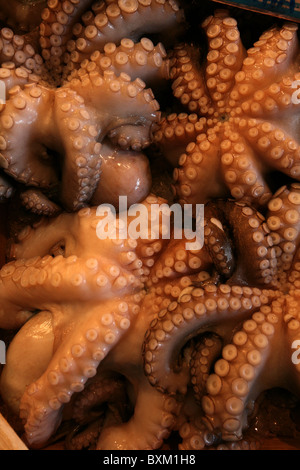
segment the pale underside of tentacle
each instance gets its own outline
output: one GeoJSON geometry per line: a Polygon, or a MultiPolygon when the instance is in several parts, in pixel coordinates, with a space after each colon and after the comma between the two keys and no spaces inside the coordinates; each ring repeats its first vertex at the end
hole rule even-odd
{"type": "Polygon", "coordinates": [[[40,25],[40,45],[42,49],[42,55],[45,61],[46,65],[53,77],[55,79],[59,82],[61,78],[64,62],[64,57],[68,42],[72,36],[72,28],[80,18],[86,9],[91,5],[92,1],[90,0],[84,0],[79,2],[75,0],[71,0],[70,2],[53,1],[49,0],[47,6],[42,13],[42,21],[40,25]]]}
{"type": "Polygon", "coordinates": [[[149,87],[156,89],[162,85],[167,76],[168,64],[166,60],[166,52],[164,47],[161,43],[154,45],[152,41],[144,37],[137,44],[128,38],[123,38],[118,47],[113,43],[108,43],[104,45],[103,52],[97,50],[90,55],[90,60],[86,60],[81,63],[79,68],[73,70],[74,66],[71,62],[67,75],[67,82],[75,78],[97,71],[102,75],[107,70],[111,70],[117,75],[124,73],[128,74],[133,81],[138,78],[146,82],[149,87]]]}

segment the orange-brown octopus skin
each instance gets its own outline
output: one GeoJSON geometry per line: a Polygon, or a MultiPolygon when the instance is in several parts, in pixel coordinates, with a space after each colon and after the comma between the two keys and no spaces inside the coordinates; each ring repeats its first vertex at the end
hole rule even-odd
{"type": "Polygon", "coordinates": [[[195,46],[185,44],[177,45],[169,55],[170,65],[170,78],[174,95],[186,110],[186,114],[164,116],[155,138],[165,155],[174,165],[174,185],[177,198],[182,203],[204,203],[211,198],[229,196],[262,207],[271,197],[272,192],[267,183],[270,171],[278,171],[298,181],[300,175],[299,152],[299,101],[298,97],[299,81],[299,48],[296,24],[288,23],[274,27],[262,34],[254,46],[246,51],[241,41],[237,21],[222,10],[217,10],[214,15],[207,18],[202,25],[207,37],[208,49],[206,61],[202,64],[195,46]]]}
{"type": "MultiPolygon", "coordinates": [[[[218,335],[223,341],[222,352],[214,363],[213,371],[206,380],[206,391],[201,400],[199,415],[207,430],[216,436],[221,435],[224,442],[239,441],[248,425],[248,415],[261,392],[274,387],[283,387],[298,396],[300,392],[299,373],[299,364],[297,352],[300,334],[299,307],[299,266],[300,206],[300,185],[294,182],[290,187],[283,186],[269,201],[266,223],[270,231],[277,264],[273,274],[273,281],[268,289],[258,289],[254,282],[248,286],[224,284],[193,287],[175,303],[162,311],[159,316],[152,324],[144,345],[145,369],[150,381],[154,386],[172,393],[178,392],[180,385],[180,371],[171,369],[178,348],[190,334],[199,334],[200,328],[218,335]],[[174,384],[173,376],[178,376],[177,388],[174,384]]],[[[203,440],[203,426],[198,432],[198,438],[203,440]]],[[[193,375],[195,383],[201,381],[201,376],[196,379],[194,366],[193,375]]],[[[256,255],[262,255],[258,249],[256,255]]]]}
{"type": "MultiPolygon", "coordinates": [[[[32,228],[26,227],[19,235],[19,241],[11,247],[10,257],[14,260],[4,266],[0,272],[1,284],[1,304],[0,325],[4,328],[18,328],[24,324],[12,342],[7,355],[7,363],[1,376],[1,393],[4,400],[25,421],[26,440],[32,447],[42,446],[55,431],[60,422],[63,408],[71,401],[73,394],[83,390],[87,381],[98,373],[106,372],[121,373],[132,387],[134,414],[128,422],[103,431],[97,445],[98,449],[142,449],[159,448],[175,426],[180,407],[180,403],[152,388],[144,374],[141,351],[145,330],[163,306],[168,306],[185,289],[193,283],[208,279],[212,262],[205,250],[185,251],[185,239],[168,240],[163,238],[169,221],[151,217],[151,223],[157,219],[159,230],[155,238],[151,237],[136,240],[127,236],[100,240],[95,233],[100,220],[96,207],[82,209],[74,214],[64,213],[55,218],[42,220],[32,228]],[[19,355],[25,341],[28,354],[23,365],[19,355]],[[41,359],[37,361],[32,359],[38,355],[41,359]]],[[[167,202],[151,195],[142,204],[150,213],[151,207],[167,202]]],[[[130,215],[127,221],[134,221],[137,216],[130,215]]],[[[116,225],[122,228],[122,220],[116,225]]]]}

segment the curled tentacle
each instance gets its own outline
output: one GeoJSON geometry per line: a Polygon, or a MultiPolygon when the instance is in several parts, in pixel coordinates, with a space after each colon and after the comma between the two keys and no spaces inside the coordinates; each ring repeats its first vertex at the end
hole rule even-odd
{"type": "Polygon", "coordinates": [[[63,167],[62,188],[62,199],[66,207],[78,209],[91,199],[100,180],[101,162],[99,155],[101,148],[100,144],[106,135],[115,131],[114,139],[121,140],[123,135],[127,133],[124,148],[132,147],[138,149],[146,147],[150,142],[151,126],[158,120],[158,104],[150,90],[145,90],[145,84],[139,80],[131,82],[130,77],[124,74],[117,78],[113,72],[106,71],[102,77],[97,73],[91,75],[80,80],[74,79],[57,95],[60,99],[56,117],[64,122],[66,132],[61,134],[65,142],[66,156],[63,167]],[[65,104],[65,98],[75,92],[79,95],[72,100],[73,108],[65,104]],[[70,177],[74,181],[70,192],[70,177]],[[120,108],[120,101],[125,105],[120,108]]]}
{"type": "Polygon", "coordinates": [[[242,278],[246,284],[253,285],[254,281],[257,285],[265,286],[274,281],[277,261],[270,231],[263,216],[255,210],[243,204],[231,201],[215,201],[207,204],[205,210],[205,243],[219,273],[230,279],[230,284],[240,283],[242,278]],[[246,249],[250,245],[254,251],[246,249]]]}
{"type": "Polygon", "coordinates": [[[51,216],[56,216],[60,213],[62,209],[56,204],[48,199],[41,191],[35,190],[30,189],[21,193],[20,196],[21,202],[24,207],[29,210],[33,213],[40,215],[51,216]]]}
{"type": "Polygon", "coordinates": [[[91,5],[92,1],[90,0],[83,0],[79,1],[73,0],[67,2],[48,0],[47,6],[42,13],[42,21],[40,25],[40,45],[42,49],[42,55],[45,61],[47,67],[56,80],[60,81],[64,62],[64,55],[66,51],[68,41],[72,38],[72,28],[87,8],[91,5]]]}
{"type": "Polygon", "coordinates": [[[1,131],[0,138],[1,160],[1,165],[5,172],[17,180],[28,185],[44,187],[47,188],[57,183],[57,175],[46,148],[53,148],[51,141],[51,135],[53,132],[53,124],[51,121],[51,109],[54,98],[53,92],[37,84],[32,83],[22,90],[19,86],[15,87],[9,90],[9,98],[1,115],[1,131]],[[20,146],[20,136],[22,136],[23,142],[22,149],[20,146]],[[50,133],[49,140],[45,139],[45,134],[50,133]],[[35,159],[31,158],[34,153],[35,159]]]}
{"type": "Polygon", "coordinates": [[[136,41],[141,34],[160,33],[169,29],[170,31],[182,21],[182,12],[176,2],[167,1],[162,3],[155,0],[144,2],[139,2],[135,0],[119,0],[115,1],[100,4],[99,11],[89,15],[90,17],[87,25],[77,24],[74,28],[74,33],[77,39],[69,41],[67,48],[71,56],[67,59],[75,63],[80,64],[84,59],[88,59],[91,53],[95,50],[101,50],[107,42],[111,42],[118,43],[122,38],[127,37],[136,41]]]}

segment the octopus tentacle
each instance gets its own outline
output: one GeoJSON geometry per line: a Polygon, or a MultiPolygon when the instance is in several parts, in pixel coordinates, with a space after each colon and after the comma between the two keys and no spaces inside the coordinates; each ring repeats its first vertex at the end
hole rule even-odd
{"type": "MultiPolygon", "coordinates": [[[[210,95],[215,105],[220,109],[226,108],[226,99],[232,87],[234,77],[241,67],[246,54],[240,39],[240,34],[238,29],[236,20],[232,18],[228,17],[228,12],[225,10],[215,11],[214,16],[207,17],[202,26],[206,33],[209,44],[209,51],[207,56],[206,79],[207,86],[210,92],[210,95]]],[[[208,113],[212,114],[208,108],[208,113]]]]}
{"type": "Polygon", "coordinates": [[[74,69],[74,71],[68,70],[67,80],[69,81],[76,77],[98,71],[102,76],[105,70],[111,70],[117,75],[124,73],[128,74],[132,80],[139,78],[144,81],[152,88],[154,88],[163,83],[163,79],[165,79],[167,74],[167,62],[165,61],[166,53],[164,46],[160,43],[155,46],[151,40],[144,37],[140,42],[134,43],[130,38],[123,38],[118,47],[113,43],[108,43],[104,45],[103,52],[97,50],[91,55],[90,60],[86,60],[82,62],[79,69],[74,69]]]}
{"type": "Polygon", "coordinates": [[[227,328],[230,324],[230,320],[237,321],[247,317],[261,305],[268,304],[274,295],[274,291],[261,290],[248,287],[242,288],[237,286],[221,285],[217,287],[211,284],[203,289],[195,288],[187,295],[181,298],[180,302],[172,302],[168,307],[160,312],[157,319],[153,320],[146,334],[143,349],[145,372],[151,384],[159,389],[173,394],[177,392],[186,393],[186,371],[177,370],[174,362],[177,358],[177,354],[185,342],[187,337],[198,334],[206,328],[224,337],[230,332],[227,328]],[[226,317],[227,323],[226,327],[222,326],[226,317]]]}
{"type": "Polygon", "coordinates": [[[267,221],[266,221],[271,233],[276,252],[276,256],[280,272],[291,269],[293,265],[297,262],[297,256],[295,261],[296,247],[299,242],[300,220],[299,222],[300,187],[298,183],[294,183],[289,187],[285,186],[278,190],[268,205],[267,221]],[[289,226],[287,227],[284,221],[288,222],[289,226]]]}
{"type": "MultiPolygon", "coordinates": [[[[118,403],[120,407],[125,406],[126,400],[126,391],[124,379],[117,376],[111,376],[111,374],[104,374],[91,379],[91,380],[81,394],[76,397],[72,406],[73,413],[72,418],[77,422],[81,424],[93,420],[93,407],[97,406],[98,408],[101,404],[110,403],[118,403]]],[[[99,413],[95,412],[96,417],[99,413]]]]}
{"type": "MultiPolygon", "coordinates": [[[[88,379],[96,375],[98,365],[107,355],[112,348],[126,332],[137,313],[139,308],[134,296],[125,296],[118,305],[117,310],[115,300],[105,302],[105,313],[97,319],[95,312],[95,307],[86,312],[84,321],[79,319],[81,325],[80,329],[82,333],[72,332],[65,339],[64,345],[59,348],[55,353],[43,375],[24,392],[20,405],[20,417],[25,420],[25,428],[27,440],[34,445],[43,445],[51,434],[55,431],[61,419],[60,412],[65,403],[69,402],[74,392],[82,391],[88,379]]],[[[82,308],[80,314],[82,315],[82,308]]]]}
{"type": "Polygon", "coordinates": [[[207,94],[203,75],[199,66],[200,54],[201,52],[190,46],[185,44],[180,44],[175,47],[173,51],[169,55],[169,59],[170,63],[169,68],[170,70],[169,77],[172,81],[172,87],[173,93],[190,112],[205,113],[210,106],[210,99],[207,94]]]}
{"type": "Polygon", "coordinates": [[[90,200],[96,189],[100,178],[100,173],[101,161],[99,158],[99,153],[101,149],[101,144],[96,140],[99,133],[99,129],[93,111],[88,112],[82,97],[72,90],[67,88],[57,91],[56,96],[55,121],[60,123],[60,136],[64,149],[65,158],[62,163],[61,200],[64,206],[72,211],[77,210],[84,206],[86,201],[90,200]]]}
{"type": "Polygon", "coordinates": [[[55,216],[63,210],[56,204],[48,199],[41,191],[35,190],[30,189],[30,190],[25,191],[20,194],[20,199],[22,204],[25,208],[33,213],[40,215],[51,216],[55,216]]]}
{"type": "Polygon", "coordinates": [[[205,204],[209,199],[218,196],[226,196],[226,191],[219,176],[212,168],[219,165],[219,158],[217,154],[217,150],[220,145],[220,141],[216,134],[212,134],[210,142],[205,138],[205,134],[201,134],[197,137],[198,142],[193,142],[188,145],[184,154],[182,154],[179,160],[179,168],[174,169],[173,177],[177,195],[181,205],[188,203],[195,204],[200,202],[205,204]],[[209,189],[203,185],[199,185],[199,179],[205,181],[210,180],[209,189]]]}
{"type": "Polygon", "coordinates": [[[271,165],[276,169],[294,178],[298,178],[300,171],[299,157],[300,153],[299,144],[288,134],[281,129],[276,128],[270,123],[266,121],[262,122],[251,120],[243,127],[246,132],[247,139],[250,143],[252,148],[257,151],[261,158],[267,165],[271,165]]]}
{"type": "MultiPolygon", "coordinates": [[[[111,115],[108,119],[112,120],[117,117],[123,119],[129,115],[136,116],[136,112],[139,108],[139,120],[148,120],[152,121],[156,118],[156,114],[159,107],[153,95],[151,89],[146,89],[145,83],[141,80],[137,79],[133,81],[127,74],[122,74],[118,77],[111,71],[105,71],[102,77],[99,73],[91,74],[89,78],[73,79],[67,87],[78,92],[80,96],[84,99],[87,105],[93,104],[99,114],[104,116],[108,102],[107,98],[109,97],[109,106],[111,106],[111,115]],[[124,111],[116,104],[120,104],[120,95],[124,103],[124,111]]],[[[122,121],[120,125],[124,124],[122,121]]],[[[136,121],[133,122],[137,125],[136,121]]]]}
{"type": "Polygon", "coordinates": [[[277,260],[272,238],[264,217],[259,212],[244,204],[230,201],[218,201],[215,203],[207,203],[206,210],[205,242],[207,246],[211,257],[215,263],[216,269],[222,274],[229,278],[231,284],[242,283],[245,279],[247,284],[253,285],[254,281],[257,285],[265,286],[274,280],[277,260]],[[253,251],[249,250],[245,253],[245,246],[252,246],[253,251]],[[232,227],[233,227],[232,234],[225,231],[232,227]],[[239,224],[236,224],[236,220],[239,220],[239,224]],[[252,266],[250,271],[249,266],[252,266]],[[233,243],[235,244],[234,250],[233,243]]]}
{"type": "Polygon", "coordinates": [[[182,425],[180,429],[180,437],[182,437],[182,441],[179,445],[179,450],[200,450],[204,449],[213,450],[232,450],[230,451],[239,450],[259,450],[259,443],[253,438],[232,442],[220,442],[219,436],[214,435],[211,431],[207,430],[206,425],[195,420],[190,421],[182,425]]]}
{"type": "Polygon", "coordinates": [[[70,59],[72,62],[79,63],[88,58],[94,50],[101,50],[107,42],[119,42],[121,38],[126,37],[136,40],[140,35],[142,31],[145,34],[160,32],[167,29],[171,29],[182,21],[182,12],[176,2],[168,0],[162,3],[155,0],[150,1],[124,0],[118,0],[102,4],[101,9],[96,16],[90,18],[89,24],[85,27],[81,24],[75,25],[73,32],[78,39],[69,41],[67,48],[70,54],[70,59]]]}
{"type": "MultiPolygon", "coordinates": [[[[299,106],[299,101],[298,94],[300,74],[296,72],[287,77],[285,75],[280,81],[272,83],[268,88],[256,92],[247,100],[243,101],[241,108],[250,116],[258,119],[262,116],[271,120],[274,115],[279,112],[283,115],[295,112],[299,106]]],[[[289,128],[298,135],[297,127],[291,122],[289,128]]]]}
{"type": "MultiPolygon", "coordinates": [[[[221,151],[222,155],[221,160],[222,175],[231,194],[236,200],[242,200],[249,203],[251,201],[252,205],[263,207],[271,197],[272,193],[268,185],[261,174],[261,170],[262,162],[257,162],[254,150],[247,140],[241,137],[237,138],[237,135],[229,129],[228,136],[229,138],[221,143],[221,151]]],[[[241,120],[237,118],[235,122],[238,126],[239,130],[245,130],[245,120],[241,120]]],[[[251,122],[251,129],[249,128],[249,134],[258,132],[254,122],[251,122]]]]}
{"type": "Polygon", "coordinates": [[[98,440],[99,435],[104,424],[104,417],[102,417],[94,422],[90,424],[82,430],[80,425],[76,425],[74,429],[67,435],[65,442],[65,446],[66,450],[72,450],[95,449],[96,444],[98,440]]]}
{"type": "Polygon", "coordinates": [[[91,0],[80,0],[82,1],[73,0],[66,2],[55,0],[48,0],[47,6],[42,13],[42,21],[40,25],[40,43],[42,50],[42,55],[45,60],[47,66],[59,81],[63,69],[64,55],[66,51],[68,41],[72,38],[72,28],[86,9],[89,7],[92,2],[91,0]]]}
{"type": "Polygon", "coordinates": [[[149,279],[147,283],[148,287],[157,285],[161,286],[165,281],[168,283],[180,278],[181,282],[185,277],[189,278],[199,273],[200,268],[202,272],[208,272],[211,268],[212,264],[212,260],[205,250],[202,249],[192,250],[186,248],[187,239],[184,238],[179,240],[174,239],[169,243],[167,249],[164,250],[152,269],[150,270],[149,279]]]}
{"type": "Polygon", "coordinates": [[[45,145],[44,133],[49,125],[49,114],[53,100],[53,94],[50,90],[33,83],[24,87],[24,91],[19,87],[12,88],[9,92],[10,98],[1,114],[1,121],[2,125],[0,138],[1,144],[1,165],[5,172],[19,181],[32,185],[39,185],[42,187],[49,187],[57,182],[57,176],[53,166],[47,163],[47,155],[45,155],[45,145]],[[32,160],[32,151],[29,151],[30,144],[34,138],[35,146],[34,152],[38,158],[32,160]],[[19,144],[21,134],[26,150],[20,148],[19,144]],[[28,131],[35,122],[35,135],[28,131]],[[43,114],[43,121],[40,119],[43,114]],[[39,142],[44,140],[43,144],[39,142]]]}
{"type": "Polygon", "coordinates": [[[277,314],[282,308],[281,302],[276,301],[269,307],[264,307],[254,314],[252,318],[243,323],[243,328],[234,335],[232,344],[228,344],[223,351],[223,358],[215,363],[215,373],[210,376],[207,381],[207,395],[203,397],[202,404],[207,420],[213,428],[221,431],[223,439],[230,441],[237,440],[242,437],[242,431],[247,425],[247,414],[251,411],[249,399],[253,400],[265,389],[276,386],[284,369],[282,361],[287,358],[282,359],[275,354],[270,354],[271,348],[278,340],[278,332],[283,328],[277,314]],[[274,376],[274,367],[277,371],[278,377],[274,376]],[[278,362],[282,362],[282,367],[278,367],[278,362]],[[222,406],[219,398],[222,397],[222,406]],[[269,369],[272,373],[268,374],[269,369]]]}
{"type": "Polygon", "coordinates": [[[200,403],[205,390],[206,382],[211,370],[212,365],[221,352],[222,347],[222,343],[219,337],[215,335],[205,335],[205,337],[200,339],[193,350],[190,365],[191,381],[193,388],[195,398],[198,403],[200,403]]]}
{"type": "Polygon", "coordinates": [[[1,322],[9,322],[9,316],[18,318],[18,313],[24,309],[31,310],[49,308],[47,299],[54,286],[57,288],[52,300],[57,302],[60,298],[69,303],[74,297],[74,287],[77,288],[78,299],[86,300],[91,296],[101,298],[105,293],[111,290],[120,295],[125,283],[127,289],[139,283],[128,269],[121,269],[111,263],[105,267],[97,264],[97,260],[91,258],[90,263],[86,264],[83,259],[76,259],[72,256],[67,258],[58,255],[54,260],[50,255],[43,258],[37,257],[31,259],[12,262],[3,267],[0,274],[2,282],[1,287],[3,294],[1,301],[1,322]],[[85,287],[87,279],[93,280],[90,289],[85,287]],[[22,292],[26,285],[28,292],[22,292]],[[117,284],[120,277],[122,285],[117,284]],[[127,283],[123,282],[124,277],[127,283]]]}
{"type": "MultiPolygon", "coordinates": [[[[154,141],[159,147],[163,149],[164,157],[175,167],[179,165],[181,155],[183,154],[190,141],[195,141],[198,134],[203,133],[206,129],[205,125],[206,123],[206,118],[198,118],[196,113],[191,114],[182,113],[178,114],[174,113],[163,118],[158,124],[158,129],[154,131],[154,136],[153,134],[154,141]]],[[[182,156],[183,161],[184,156],[182,156]]]]}

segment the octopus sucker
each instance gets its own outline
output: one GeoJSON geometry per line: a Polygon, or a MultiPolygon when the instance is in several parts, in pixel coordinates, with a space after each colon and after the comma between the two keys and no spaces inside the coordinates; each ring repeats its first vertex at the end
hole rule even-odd
{"type": "Polygon", "coordinates": [[[135,40],[140,36],[141,32],[148,34],[161,32],[163,30],[171,30],[174,26],[179,25],[182,21],[182,12],[178,7],[177,3],[168,1],[162,3],[155,0],[148,2],[139,2],[135,0],[128,2],[121,0],[102,4],[102,8],[86,27],[79,24],[75,26],[73,31],[77,39],[69,42],[66,48],[70,54],[69,60],[73,62],[81,62],[89,56],[93,50],[101,50],[107,41],[116,43],[120,41],[122,37],[129,37],[135,40]]]}

